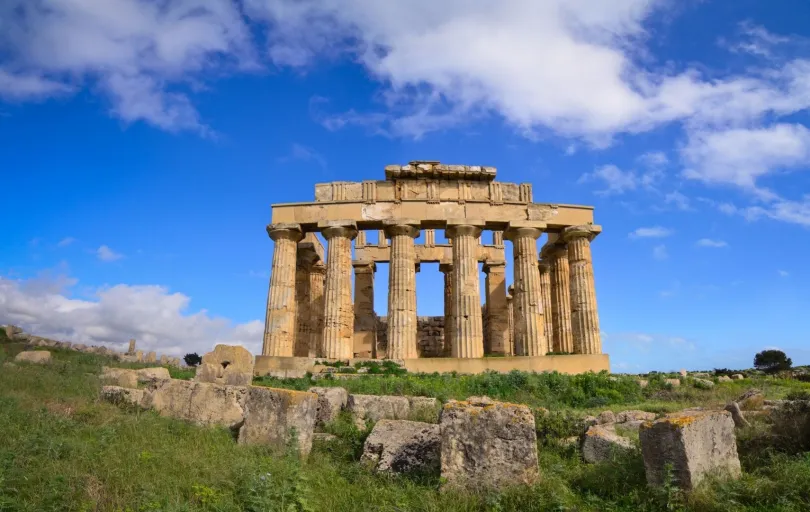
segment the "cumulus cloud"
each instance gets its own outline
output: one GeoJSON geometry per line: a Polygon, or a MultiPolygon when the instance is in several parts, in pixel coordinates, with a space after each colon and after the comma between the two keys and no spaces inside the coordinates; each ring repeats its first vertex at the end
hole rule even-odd
{"type": "Polygon", "coordinates": [[[41,336],[89,344],[104,345],[123,350],[130,338],[135,338],[140,349],[179,356],[189,352],[202,352],[210,350],[216,343],[242,344],[255,353],[259,350],[263,331],[263,322],[258,320],[236,325],[226,319],[209,316],[205,310],[189,312],[190,297],[180,293],[172,293],[163,286],[132,286],[123,284],[96,289],[91,299],[69,298],[70,289],[77,284],[77,280],[61,274],[44,274],[35,279],[23,280],[0,279],[0,323],[10,323],[22,326],[28,331],[41,336]]]}
{"type": "Polygon", "coordinates": [[[97,249],[96,254],[99,260],[106,262],[116,261],[123,258],[123,255],[114,251],[106,245],[102,245],[97,249]]]}
{"type": "Polygon", "coordinates": [[[670,229],[659,226],[654,226],[652,227],[644,227],[638,228],[634,231],[629,234],[629,238],[661,238],[670,236],[673,233],[670,229]]]}
{"type": "Polygon", "coordinates": [[[705,238],[703,238],[697,241],[697,245],[701,247],[718,248],[727,247],[727,242],[721,240],[717,240],[705,238]]]}

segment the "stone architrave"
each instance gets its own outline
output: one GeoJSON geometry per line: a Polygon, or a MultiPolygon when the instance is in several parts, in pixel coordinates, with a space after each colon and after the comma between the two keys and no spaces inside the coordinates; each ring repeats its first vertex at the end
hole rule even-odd
{"type": "Polygon", "coordinates": [[[246,386],[252,383],[254,367],[254,357],[246,348],[236,345],[217,344],[213,351],[202,356],[202,364],[198,367],[195,377],[195,381],[241,386],[246,386]]]}
{"type": "Polygon", "coordinates": [[[538,264],[540,275],[540,280],[541,292],[544,314],[544,319],[546,339],[550,349],[553,349],[553,326],[551,298],[550,265],[541,259],[538,264]]]}
{"type": "Polygon", "coordinates": [[[567,246],[555,243],[546,245],[542,250],[543,259],[550,263],[550,282],[553,334],[552,346],[554,352],[560,352],[573,353],[573,337],[571,325],[571,317],[569,265],[567,246]]]}
{"type": "Polygon", "coordinates": [[[646,422],[641,425],[639,434],[648,484],[655,486],[664,485],[669,477],[670,470],[676,485],[684,489],[692,489],[708,475],[726,476],[737,479],[741,473],[741,467],[737,452],[734,421],[729,411],[683,411],[668,415],[654,422],[646,422]]]}
{"type": "Polygon", "coordinates": [[[310,352],[308,357],[323,357],[323,324],[324,302],[324,290],[326,270],[326,266],[321,262],[317,262],[311,267],[309,275],[310,323],[311,324],[309,348],[310,352]]]}
{"type": "Polygon", "coordinates": [[[387,358],[392,359],[410,359],[418,357],[417,344],[416,281],[416,258],[414,240],[419,234],[419,221],[407,219],[400,219],[384,223],[386,236],[390,238],[391,252],[389,270],[389,276],[387,329],[388,345],[387,358]]]}
{"type": "Polygon", "coordinates": [[[274,241],[274,252],[268,296],[264,337],[262,354],[268,356],[276,356],[289,357],[293,355],[293,345],[296,329],[296,295],[295,291],[297,248],[298,241],[302,239],[302,234],[299,224],[272,224],[267,227],[268,234],[274,241]]]}
{"type": "Polygon", "coordinates": [[[488,317],[488,338],[489,342],[488,353],[499,355],[509,355],[509,324],[506,293],[505,261],[487,261],[484,265],[484,271],[486,275],[486,309],[488,317]]]}
{"type": "Polygon", "coordinates": [[[453,336],[452,332],[455,324],[453,317],[452,303],[453,299],[452,289],[453,275],[453,265],[448,263],[439,264],[439,269],[444,275],[444,330],[443,334],[444,338],[442,356],[449,357],[452,355],[452,342],[453,336]]]}
{"type": "Polygon", "coordinates": [[[334,359],[348,359],[353,357],[354,316],[351,292],[352,256],[352,242],[357,232],[355,223],[348,221],[333,221],[331,222],[319,222],[318,226],[328,243],[327,268],[324,297],[323,357],[334,359]]]}
{"type": "Polygon", "coordinates": [[[571,323],[573,338],[573,352],[579,354],[601,354],[601,343],[599,322],[596,299],[590,242],[602,229],[594,226],[585,225],[568,227],[562,232],[563,240],[567,243],[569,267],[571,315],[571,323]]]}
{"type": "Polygon", "coordinates": [[[134,355],[136,352],[136,340],[134,339],[130,339],[129,342],[128,349],[126,354],[129,355],[134,355]]]}
{"type": "Polygon", "coordinates": [[[483,322],[480,303],[480,290],[477,253],[478,249],[478,240],[484,221],[459,220],[447,222],[446,236],[451,240],[453,259],[453,276],[452,301],[454,324],[451,341],[453,358],[479,358],[484,356],[483,337],[483,322]]]}
{"type": "Polygon", "coordinates": [[[257,444],[268,445],[284,448],[293,438],[297,441],[299,453],[306,458],[311,450],[317,410],[317,396],[313,393],[256,386],[249,386],[244,404],[244,422],[239,430],[238,444],[257,444]]]}
{"type": "Polygon", "coordinates": [[[441,475],[448,487],[487,488],[498,488],[513,485],[530,484],[537,480],[539,474],[535,420],[531,410],[527,406],[493,401],[487,397],[472,397],[465,401],[451,401],[444,405],[440,418],[441,438],[441,475]]]}
{"type": "Polygon", "coordinates": [[[537,245],[536,241],[546,227],[545,222],[527,221],[510,223],[509,227],[505,233],[505,238],[513,242],[514,264],[514,319],[516,326],[515,355],[532,356],[544,356],[548,351],[548,345],[545,335],[545,325],[540,278],[537,263],[537,245]]]}
{"type": "Polygon", "coordinates": [[[376,345],[376,332],[377,322],[374,310],[374,282],[376,267],[375,263],[370,261],[353,261],[355,279],[354,324],[353,356],[361,358],[370,358],[374,356],[376,345]]]}

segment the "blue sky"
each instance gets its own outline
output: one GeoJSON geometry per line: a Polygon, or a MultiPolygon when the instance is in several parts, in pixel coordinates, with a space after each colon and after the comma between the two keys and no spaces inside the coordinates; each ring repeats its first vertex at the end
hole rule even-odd
{"type": "MultiPolygon", "coordinates": [[[[798,363],[810,364],[810,349],[803,314],[810,309],[806,263],[810,217],[810,116],[810,3],[743,1],[556,0],[375,2],[359,0],[170,0],[160,3],[131,0],[6,0],[0,7],[0,165],[5,193],[0,204],[0,323],[12,321],[46,335],[114,345],[135,336],[143,347],[176,354],[206,351],[216,341],[242,343],[256,350],[261,339],[272,246],[264,231],[272,203],[311,200],[316,182],[383,178],[384,165],[419,159],[497,167],[499,181],[533,182],[536,202],[591,204],[604,231],[592,244],[604,350],[611,354],[614,372],[750,366],[754,352],[779,346],[798,363]]],[[[424,265],[418,277],[420,315],[442,314],[441,276],[436,265],[424,265]]],[[[377,274],[377,311],[385,315],[386,267],[377,274]]]]}

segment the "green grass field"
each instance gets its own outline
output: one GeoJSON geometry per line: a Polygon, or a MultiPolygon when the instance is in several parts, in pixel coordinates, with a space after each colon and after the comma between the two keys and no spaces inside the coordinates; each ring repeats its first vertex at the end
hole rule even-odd
{"type": "MultiPolygon", "coordinates": [[[[638,408],[656,412],[676,409],[686,405],[722,403],[755,385],[773,399],[810,385],[780,380],[735,381],[705,391],[689,387],[670,389],[655,383],[642,392],[629,378],[610,379],[607,375],[570,377],[557,375],[389,376],[343,381],[318,380],[317,385],[343,385],[353,392],[427,395],[447,399],[479,394],[550,409],[552,413],[538,423],[541,481],[534,486],[509,489],[499,493],[440,492],[438,477],[411,478],[376,476],[358,463],[364,437],[345,416],[328,428],[339,440],[316,445],[306,462],[288,453],[236,445],[229,431],[200,428],[143,411],[122,410],[98,400],[100,366],[114,364],[100,356],[53,350],[54,361],[50,366],[2,365],[22,348],[21,344],[0,343],[0,512],[13,511],[363,511],[477,511],[481,510],[616,511],[690,510],[703,511],[810,511],[810,454],[781,454],[764,443],[763,425],[757,424],[740,436],[739,447],[745,475],[736,482],[708,482],[687,496],[671,488],[652,490],[646,486],[641,455],[594,465],[581,463],[577,449],[558,443],[580,416],[600,410],[638,408]]],[[[257,384],[303,389],[312,384],[308,379],[285,380],[257,379],[257,384]]]]}

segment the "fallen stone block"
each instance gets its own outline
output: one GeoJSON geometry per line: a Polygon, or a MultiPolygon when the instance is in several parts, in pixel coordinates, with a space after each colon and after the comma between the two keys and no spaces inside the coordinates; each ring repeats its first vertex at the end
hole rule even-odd
{"type": "Polygon", "coordinates": [[[638,410],[630,410],[626,411],[622,411],[616,414],[616,423],[624,423],[638,421],[650,421],[655,419],[657,415],[654,413],[638,410]]]}
{"type": "Polygon", "coordinates": [[[138,375],[135,370],[109,367],[102,367],[102,371],[100,375],[101,380],[113,386],[133,389],[138,387],[138,375]]]}
{"type": "Polygon", "coordinates": [[[764,393],[760,389],[752,388],[748,390],[735,400],[739,405],[742,410],[753,410],[760,409],[766,402],[764,393]]]}
{"type": "Polygon", "coordinates": [[[420,419],[429,420],[428,423],[434,423],[438,422],[440,410],[440,403],[437,398],[420,396],[407,396],[410,408],[409,417],[412,418],[416,417],[420,419]]]}
{"type": "Polygon", "coordinates": [[[348,393],[344,388],[338,387],[311,387],[308,391],[316,394],[318,398],[317,402],[316,425],[322,426],[335,420],[339,414],[346,406],[348,398],[348,393]]]}
{"type": "Polygon", "coordinates": [[[152,385],[152,408],[161,415],[186,420],[202,426],[223,426],[233,429],[241,426],[244,418],[244,403],[247,392],[246,388],[172,379],[155,381],[152,385]]]}
{"type": "Polygon", "coordinates": [[[117,386],[107,385],[109,386],[103,386],[100,395],[101,400],[120,406],[135,406],[146,409],[150,407],[151,403],[151,395],[147,390],[141,389],[134,389],[117,386]]]}
{"type": "Polygon", "coordinates": [[[667,468],[671,465],[674,484],[684,489],[691,489],[698,485],[707,475],[713,474],[737,478],[742,474],[737,451],[733,419],[728,411],[684,411],[668,415],[654,422],[647,422],[640,428],[640,439],[648,484],[655,486],[665,485],[667,478],[667,468]]]}
{"type": "Polygon", "coordinates": [[[742,380],[746,377],[742,374],[735,374],[731,376],[732,379],[737,380],[742,380]]]}
{"type": "Polygon", "coordinates": [[[52,358],[51,353],[47,351],[25,351],[18,353],[15,357],[15,362],[24,362],[34,364],[46,364],[51,362],[52,358]]]}
{"type": "Polygon", "coordinates": [[[703,389],[709,389],[714,387],[715,385],[713,381],[706,379],[699,378],[695,378],[694,380],[694,384],[696,388],[703,389]]]}
{"type": "Polygon", "coordinates": [[[352,415],[354,422],[359,429],[366,429],[366,421],[376,422],[382,419],[407,419],[410,411],[410,404],[407,397],[401,396],[389,396],[361,395],[351,394],[348,396],[346,408],[352,415]]]}
{"type": "Polygon", "coordinates": [[[598,420],[598,424],[607,424],[616,422],[616,417],[614,411],[604,411],[599,414],[597,418],[598,420]]]}
{"type": "Polygon", "coordinates": [[[443,406],[440,420],[441,436],[441,476],[449,487],[467,487],[471,488],[490,487],[496,488],[518,484],[529,484],[535,481],[539,475],[535,421],[531,410],[524,405],[497,402],[485,397],[472,397],[465,401],[451,401],[443,406]]]}
{"type": "Polygon", "coordinates": [[[596,425],[590,427],[582,439],[580,447],[584,460],[589,463],[595,463],[609,460],[613,460],[616,456],[633,451],[635,448],[631,440],[617,434],[613,427],[606,425],[596,425]]]}
{"type": "Polygon", "coordinates": [[[673,387],[678,387],[682,384],[681,383],[680,379],[674,378],[663,379],[665,383],[670,385],[673,387]]]}
{"type": "Polygon", "coordinates": [[[171,378],[169,371],[165,368],[161,367],[152,367],[150,368],[144,368],[135,370],[138,377],[138,382],[143,383],[148,383],[161,380],[166,380],[171,378]]]}
{"type": "Polygon", "coordinates": [[[238,345],[217,344],[213,351],[203,355],[201,364],[194,379],[200,382],[209,382],[230,385],[237,385],[246,386],[252,383],[254,368],[254,356],[245,348],[238,345]]]}
{"type": "Polygon", "coordinates": [[[732,381],[731,377],[730,377],[726,375],[722,375],[718,377],[718,382],[730,382],[732,381]]]}
{"type": "Polygon", "coordinates": [[[745,419],[741,410],[739,406],[736,402],[730,402],[724,409],[729,412],[730,412],[734,423],[736,428],[742,428],[750,426],[749,422],[745,419]]]}
{"type": "Polygon", "coordinates": [[[244,422],[239,431],[238,442],[242,444],[258,444],[282,447],[286,446],[295,439],[297,441],[299,453],[305,457],[311,450],[316,416],[318,396],[313,393],[255,386],[250,386],[247,390],[244,409],[244,422]]]}
{"type": "Polygon", "coordinates": [[[371,465],[377,472],[388,473],[419,473],[424,474],[439,473],[441,453],[441,437],[439,425],[427,423],[403,420],[388,420],[384,419],[377,422],[365,442],[361,462],[371,465]]]}

